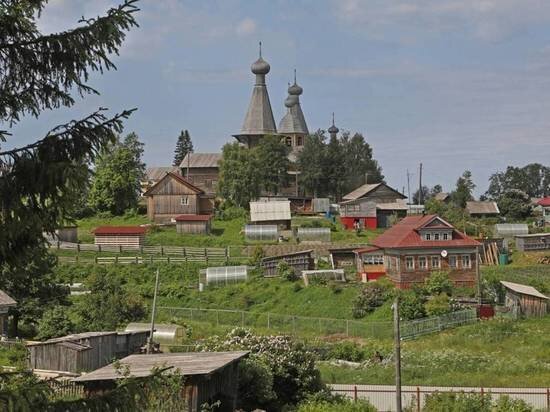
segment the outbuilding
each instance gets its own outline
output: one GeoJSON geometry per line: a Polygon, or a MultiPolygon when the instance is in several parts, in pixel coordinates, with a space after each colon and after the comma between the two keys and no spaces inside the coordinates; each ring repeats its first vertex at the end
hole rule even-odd
{"type": "Polygon", "coordinates": [[[550,233],[538,233],[536,234],[531,234],[519,235],[515,236],[516,249],[523,252],[528,251],[539,251],[550,250],[550,233]]]}
{"type": "Polygon", "coordinates": [[[548,302],[550,298],[541,293],[533,287],[506,281],[499,282],[503,285],[506,291],[505,300],[505,307],[516,317],[541,317],[546,315],[548,311],[548,302]]]}
{"type": "Polygon", "coordinates": [[[8,328],[8,313],[9,309],[16,306],[17,302],[6,293],[0,289],[0,336],[7,336],[8,328]]]}
{"type": "Polygon", "coordinates": [[[272,225],[276,225],[281,229],[290,229],[291,223],[291,218],[290,201],[286,200],[277,200],[275,201],[268,201],[250,202],[250,220],[251,224],[272,225]]]}
{"type": "Polygon", "coordinates": [[[550,195],[549,197],[545,197],[541,199],[536,204],[542,208],[543,220],[545,224],[546,225],[550,225],[550,195]]]}
{"type": "Polygon", "coordinates": [[[104,246],[118,246],[130,248],[139,248],[143,246],[145,238],[146,228],[141,226],[100,226],[92,231],[95,236],[94,244],[104,246]]]}
{"type": "Polygon", "coordinates": [[[269,277],[277,276],[277,271],[279,263],[282,261],[286,262],[295,272],[296,276],[300,276],[302,270],[312,270],[315,268],[313,255],[312,257],[313,250],[305,250],[297,252],[263,258],[261,261],[261,267],[264,272],[264,276],[269,277]]]}
{"type": "Polygon", "coordinates": [[[467,201],[466,204],[466,211],[470,217],[499,217],[500,213],[497,203],[493,201],[467,201]]]}
{"type": "Polygon", "coordinates": [[[166,374],[176,372],[182,375],[181,393],[188,412],[200,412],[203,404],[211,404],[219,400],[221,404],[216,410],[222,412],[233,412],[236,408],[238,393],[238,368],[240,360],[248,355],[248,352],[202,352],[132,355],[120,360],[117,364],[113,363],[74,379],[76,383],[83,385],[87,395],[91,397],[98,393],[108,392],[116,387],[116,382],[127,377],[139,378],[147,378],[157,371],[163,369],[166,374]],[[127,376],[120,373],[120,366],[129,372],[127,376]]]}
{"type": "Polygon", "coordinates": [[[211,234],[212,219],[212,215],[203,215],[183,214],[185,215],[180,215],[175,218],[176,224],[176,228],[178,233],[200,234],[211,234]]]}

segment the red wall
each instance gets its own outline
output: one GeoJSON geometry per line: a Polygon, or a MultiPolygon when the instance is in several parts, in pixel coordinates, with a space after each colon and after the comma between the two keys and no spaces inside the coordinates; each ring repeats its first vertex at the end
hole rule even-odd
{"type": "Polygon", "coordinates": [[[368,229],[376,229],[377,227],[377,218],[375,217],[340,217],[340,219],[345,228],[353,231],[354,227],[353,225],[356,219],[360,220],[362,223],[363,228],[368,229]]]}

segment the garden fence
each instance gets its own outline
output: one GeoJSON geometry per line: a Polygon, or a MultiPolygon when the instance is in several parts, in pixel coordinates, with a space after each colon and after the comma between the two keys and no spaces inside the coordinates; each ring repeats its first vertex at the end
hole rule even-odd
{"type": "MultiPolygon", "coordinates": [[[[501,396],[506,395],[513,399],[522,399],[537,410],[544,411],[550,411],[550,388],[495,388],[473,387],[445,387],[423,386],[402,386],[402,405],[412,411],[421,412],[425,402],[426,396],[436,393],[475,393],[483,395],[490,395],[492,400],[495,401],[501,396]]],[[[396,393],[395,386],[387,385],[364,385],[342,384],[331,384],[330,386],[332,393],[346,396],[355,400],[362,399],[366,399],[372,404],[381,412],[391,412],[396,411],[396,393]]]]}
{"type": "Polygon", "coordinates": [[[403,340],[412,339],[423,335],[440,331],[458,326],[476,322],[478,318],[476,309],[467,309],[465,310],[457,311],[439,316],[404,322],[401,323],[401,337],[403,340]]]}

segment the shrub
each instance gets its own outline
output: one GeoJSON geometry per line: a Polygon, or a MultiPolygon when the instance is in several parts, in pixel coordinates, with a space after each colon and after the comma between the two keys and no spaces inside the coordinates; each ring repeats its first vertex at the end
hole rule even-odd
{"type": "Polygon", "coordinates": [[[297,412],[332,412],[336,411],[343,412],[377,412],[376,408],[366,400],[353,401],[348,399],[341,398],[331,402],[325,400],[317,401],[313,400],[311,401],[307,401],[299,405],[297,412]]]}
{"type": "Polygon", "coordinates": [[[361,318],[383,304],[390,296],[388,286],[382,283],[376,282],[372,282],[367,284],[366,284],[353,303],[352,314],[354,318],[361,318]]]}
{"type": "Polygon", "coordinates": [[[439,412],[443,411],[450,412],[491,412],[491,399],[490,395],[484,395],[473,393],[439,393],[438,392],[426,396],[425,401],[424,412],[439,412]]]}
{"type": "Polygon", "coordinates": [[[424,305],[425,298],[418,293],[411,290],[400,292],[400,316],[405,319],[408,320],[418,319],[426,316],[424,305]]]}
{"type": "Polygon", "coordinates": [[[448,296],[451,296],[453,289],[453,285],[451,281],[447,272],[440,271],[436,271],[431,273],[429,277],[427,277],[424,283],[424,288],[428,295],[438,295],[445,292],[448,296]]]}
{"type": "Polygon", "coordinates": [[[36,339],[43,340],[67,335],[74,331],[74,325],[67,315],[67,307],[56,306],[43,313],[38,325],[38,333],[36,339]]]}
{"type": "Polygon", "coordinates": [[[263,249],[260,245],[256,245],[253,251],[252,255],[250,259],[250,263],[255,266],[259,265],[263,257],[264,258],[265,257],[265,253],[263,249]]]}
{"type": "Polygon", "coordinates": [[[439,316],[450,312],[451,310],[450,300],[448,296],[444,293],[440,293],[427,301],[424,305],[425,311],[428,316],[439,316]]]}
{"type": "Polygon", "coordinates": [[[360,362],[365,360],[365,353],[359,345],[354,342],[345,341],[343,342],[337,343],[332,346],[329,353],[329,358],[334,359],[344,360],[352,362],[360,362]]]}
{"type": "Polygon", "coordinates": [[[289,281],[296,281],[298,278],[294,270],[286,261],[282,260],[278,263],[277,269],[277,273],[280,277],[289,281]]]}
{"type": "Polygon", "coordinates": [[[492,412],[531,412],[535,409],[528,404],[528,403],[521,399],[511,399],[508,395],[504,395],[499,397],[499,399],[493,404],[493,408],[492,412]]]}
{"type": "Polygon", "coordinates": [[[248,212],[243,208],[233,206],[229,206],[229,207],[222,208],[219,212],[218,216],[220,220],[227,221],[233,220],[236,219],[247,219],[248,217],[248,212]]]}
{"type": "Polygon", "coordinates": [[[303,288],[301,284],[297,282],[293,284],[293,290],[294,292],[298,292],[302,290],[303,288]]]}

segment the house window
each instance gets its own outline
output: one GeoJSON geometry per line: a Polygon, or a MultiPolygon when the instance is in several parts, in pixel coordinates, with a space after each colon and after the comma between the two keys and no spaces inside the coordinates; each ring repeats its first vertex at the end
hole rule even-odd
{"type": "Polygon", "coordinates": [[[364,254],[363,259],[364,264],[373,265],[379,265],[384,263],[382,255],[365,255],[364,254]]]}
{"type": "Polygon", "coordinates": [[[470,255],[462,255],[461,258],[461,262],[462,268],[471,268],[471,264],[470,255]]]}
{"type": "Polygon", "coordinates": [[[297,136],[297,140],[296,145],[298,146],[302,146],[303,144],[303,137],[301,136],[297,136]]]}
{"type": "Polygon", "coordinates": [[[426,233],[425,236],[425,240],[429,240],[427,241],[431,240],[431,235],[430,233],[426,233]]]}
{"type": "Polygon", "coordinates": [[[182,206],[188,206],[189,204],[189,197],[187,196],[182,196],[180,201],[182,206]]]}
{"type": "Polygon", "coordinates": [[[439,239],[440,241],[440,235],[439,233],[435,233],[434,236],[434,240],[438,241],[439,239]]]}
{"type": "Polygon", "coordinates": [[[409,270],[414,270],[414,258],[410,256],[407,256],[405,260],[406,262],[406,269],[409,270]]]}
{"type": "Polygon", "coordinates": [[[452,255],[450,256],[449,257],[449,267],[453,269],[457,268],[457,257],[453,255],[452,255]]]}
{"type": "Polygon", "coordinates": [[[286,137],[285,142],[287,146],[291,147],[292,145],[292,138],[290,137],[286,137]]]}
{"type": "Polygon", "coordinates": [[[360,204],[356,204],[355,207],[355,211],[358,212],[362,209],[361,208],[360,204]]]}
{"type": "Polygon", "coordinates": [[[431,259],[431,267],[439,269],[441,266],[440,261],[440,257],[438,256],[432,256],[431,259]]]}
{"type": "Polygon", "coordinates": [[[448,240],[448,233],[444,233],[443,236],[443,240],[448,240]]]}
{"type": "Polygon", "coordinates": [[[418,263],[419,269],[424,270],[428,269],[427,268],[427,258],[424,256],[422,256],[418,258],[418,263]]]}

